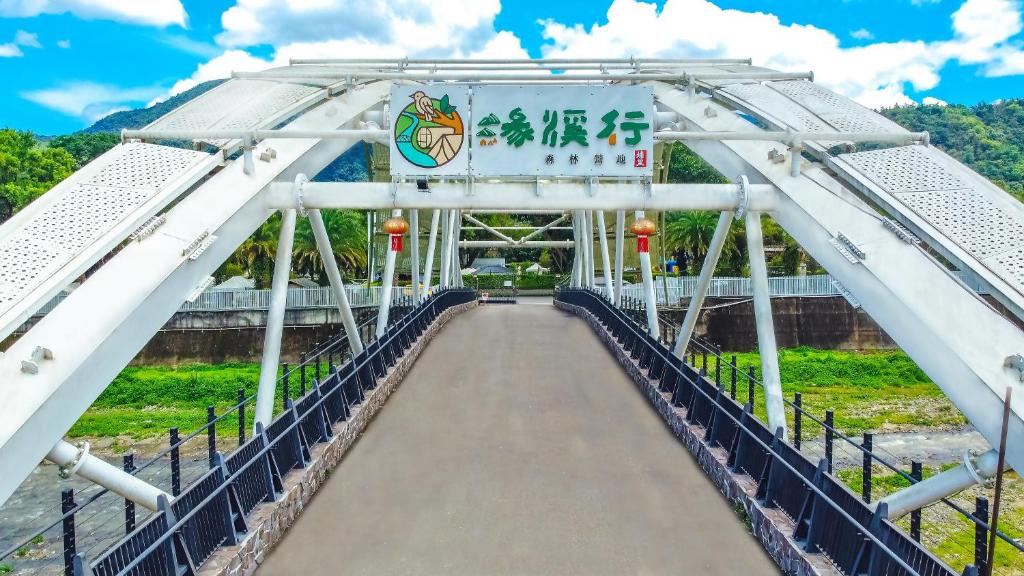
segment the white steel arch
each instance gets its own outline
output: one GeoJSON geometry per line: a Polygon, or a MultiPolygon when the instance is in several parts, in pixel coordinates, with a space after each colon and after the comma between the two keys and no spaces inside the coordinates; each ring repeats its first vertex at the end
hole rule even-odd
{"type": "MultiPolygon", "coordinates": [[[[984,282],[1016,315],[1024,309],[1024,274],[1019,273],[1024,241],[1024,207],[980,177],[881,116],[814,84],[805,73],[781,73],[734,61],[615,61],[595,74],[583,72],[600,60],[581,62],[484,62],[474,71],[470,62],[356,61],[305,62],[263,73],[241,75],[142,130],[125,134],[127,142],[82,171],[0,228],[0,252],[8,241],[17,272],[34,268],[34,277],[7,303],[0,297],[0,327],[7,332],[176,197],[186,194],[180,202],[144,227],[86,282],[23,336],[0,359],[0,394],[5,398],[0,427],[0,502],[4,501],[143,344],[228,255],[275,210],[340,207],[451,210],[446,227],[458,231],[458,210],[616,210],[620,236],[622,210],[693,209],[770,214],[863,304],[864,309],[904,348],[994,446],[997,442],[1002,390],[1022,385],[1015,358],[1024,353],[1024,333],[966,287],[918,244],[915,233],[946,258],[984,282]],[[314,174],[359,139],[380,140],[384,122],[381,106],[393,81],[650,83],[657,98],[660,140],[683,140],[724,174],[749,178],[750,185],[687,186],[569,180],[501,183],[451,181],[431,184],[428,195],[414,183],[306,184],[297,199],[292,182],[299,173],[314,174]],[[30,222],[73,191],[103,186],[102,174],[152,173],[158,166],[145,160],[131,168],[122,158],[140,148],[184,160],[112,226],[103,225],[89,236],[72,226],[79,252],[48,259],[41,269],[21,248],[40,245],[30,222]],[[187,152],[133,140],[186,136],[221,147],[214,155],[187,152]],[[1021,228],[999,237],[957,208],[958,199],[1021,228]],[[842,152],[863,141],[900,144],[873,152],[842,152]],[[548,71],[576,67],[581,73],[552,78],[548,71]]],[[[1017,393],[1009,437],[1022,438],[1024,399],[1017,393]]],[[[1006,460],[1013,467],[1024,467],[1024,446],[1011,441],[1006,460]]],[[[457,242],[442,236],[443,269],[452,267],[457,242]]]]}

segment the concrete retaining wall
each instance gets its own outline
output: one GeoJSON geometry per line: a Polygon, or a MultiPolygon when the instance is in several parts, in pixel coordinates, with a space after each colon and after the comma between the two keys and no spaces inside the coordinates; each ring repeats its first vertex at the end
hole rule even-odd
{"type": "Polygon", "coordinates": [[[348,420],[333,426],[333,436],[329,442],[316,445],[312,451],[310,464],[304,469],[290,471],[284,479],[284,494],[274,503],[262,504],[246,519],[248,532],[241,544],[220,549],[207,561],[199,572],[201,576],[245,576],[251,574],[259,567],[266,555],[284,536],[286,531],[296,520],[314,495],[382,407],[387,399],[398,387],[421,353],[441,328],[453,317],[477,305],[476,301],[454,307],[441,314],[409,350],[367,396],[362,404],[356,407],[348,420]]]}
{"type": "Polygon", "coordinates": [[[725,449],[709,446],[703,439],[706,430],[701,426],[688,424],[685,419],[685,409],[673,407],[670,396],[659,391],[657,382],[648,378],[645,371],[639,368],[613,337],[593,315],[583,308],[555,301],[556,306],[579,316],[587,322],[609,349],[674,433],[693,455],[708,477],[730,502],[743,509],[752,532],[785,574],[804,576],[831,576],[841,574],[821,554],[806,554],[790,536],[794,529],[794,522],[778,509],[762,507],[755,498],[757,483],[747,475],[731,473],[726,463],[728,455],[725,449]]]}

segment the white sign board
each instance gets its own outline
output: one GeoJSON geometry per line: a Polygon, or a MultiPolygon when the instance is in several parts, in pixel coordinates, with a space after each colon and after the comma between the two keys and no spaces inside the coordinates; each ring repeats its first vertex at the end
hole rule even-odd
{"type": "Polygon", "coordinates": [[[651,88],[640,86],[593,86],[490,85],[473,87],[471,171],[474,176],[568,176],[651,177],[653,162],[654,100],[651,88]]]}
{"type": "Polygon", "coordinates": [[[390,94],[390,125],[392,129],[390,152],[390,169],[393,176],[431,176],[466,175],[469,169],[469,143],[466,132],[469,127],[469,86],[427,85],[423,86],[393,85],[390,94]]]}

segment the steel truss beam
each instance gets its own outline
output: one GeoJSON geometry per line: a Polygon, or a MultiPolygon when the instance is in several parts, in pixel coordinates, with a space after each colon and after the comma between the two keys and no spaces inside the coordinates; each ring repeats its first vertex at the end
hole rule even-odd
{"type": "MultiPolygon", "coordinates": [[[[594,210],[695,210],[715,211],[735,210],[740,198],[741,186],[733,184],[684,184],[602,183],[591,196],[591,185],[581,181],[474,183],[469,195],[464,183],[440,183],[431,185],[431,194],[425,194],[413,183],[310,183],[304,186],[302,202],[306,208],[325,208],[375,210],[396,208],[413,209],[432,209],[499,210],[523,213],[538,209],[560,213],[565,210],[589,209],[594,210]]],[[[747,200],[750,210],[769,211],[775,207],[777,190],[772,186],[754,184],[749,187],[747,200]]],[[[293,208],[297,206],[289,184],[281,183],[272,186],[265,200],[267,209],[293,208]]]]}

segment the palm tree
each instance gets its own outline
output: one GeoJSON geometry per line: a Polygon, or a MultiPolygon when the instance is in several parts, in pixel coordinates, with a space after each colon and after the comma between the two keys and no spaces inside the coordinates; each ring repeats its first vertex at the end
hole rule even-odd
{"type": "Polygon", "coordinates": [[[717,223],[717,216],[711,212],[684,212],[668,216],[665,232],[665,241],[675,254],[684,253],[692,267],[699,267],[707,251],[717,223]]]}
{"type": "MultiPolygon", "coordinates": [[[[331,245],[334,256],[343,275],[354,276],[366,267],[366,240],[365,217],[362,212],[351,210],[322,210],[321,214],[331,245]]],[[[308,220],[304,219],[296,225],[295,240],[293,250],[293,269],[296,273],[307,275],[322,284],[327,283],[326,272],[308,220]]]]}
{"type": "Polygon", "coordinates": [[[231,258],[234,263],[242,267],[254,281],[257,288],[269,288],[272,280],[273,266],[281,223],[280,216],[276,214],[262,225],[236,249],[231,258]]]}

